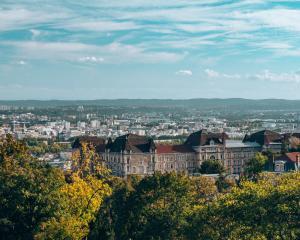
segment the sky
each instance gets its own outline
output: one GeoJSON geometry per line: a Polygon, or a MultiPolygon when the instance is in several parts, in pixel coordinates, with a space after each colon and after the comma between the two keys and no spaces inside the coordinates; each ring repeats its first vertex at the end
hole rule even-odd
{"type": "Polygon", "coordinates": [[[87,0],[0,0],[0,99],[104,99],[127,98],[167,98],[178,99],[201,98],[243,98],[260,99],[271,98],[300,99],[300,0],[243,0],[239,1],[227,0],[87,0]]]}

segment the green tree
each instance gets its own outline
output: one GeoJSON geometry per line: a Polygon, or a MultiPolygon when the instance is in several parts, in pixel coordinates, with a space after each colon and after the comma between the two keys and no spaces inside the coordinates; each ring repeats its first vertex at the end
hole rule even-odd
{"type": "Polygon", "coordinates": [[[264,155],[261,153],[256,153],[255,157],[253,158],[248,162],[246,164],[245,172],[248,178],[255,180],[257,179],[258,174],[262,172],[265,168],[268,162],[268,157],[264,155]]]}
{"type": "Polygon", "coordinates": [[[76,151],[74,152],[72,157],[73,161],[72,167],[73,171],[73,172],[77,172],[77,173],[80,177],[84,178],[89,175],[92,175],[98,178],[108,179],[110,176],[111,171],[104,166],[104,162],[100,155],[96,152],[95,147],[91,144],[85,143],[81,143],[80,148],[76,151]]]}
{"type": "Polygon", "coordinates": [[[105,168],[99,160],[98,156],[94,150],[94,148],[86,144],[83,144],[82,148],[73,155],[73,171],[67,179],[68,183],[63,186],[59,189],[59,193],[63,207],[63,211],[56,217],[44,222],[40,226],[40,232],[36,235],[36,239],[70,239],[79,240],[85,238],[89,233],[89,226],[95,219],[101,205],[106,197],[111,194],[111,189],[108,183],[109,179],[108,178],[109,171],[105,168]]]}
{"type": "Polygon", "coordinates": [[[300,173],[290,173],[279,176],[273,175],[267,175],[259,176],[257,182],[247,181],[243,181],[239,187],[234,187],[231,193],[219,195],[219,198],[208,205],[200,207],[194,211],[189,221],[190,223],[186,230],[186,239],[212,239],[216,240],[227,239],[237,240],[260,239],[278,239],[295,240],[300,238],[300,213],[299,209],[300,199],[300,173]]]}
{"type": "Polygon", "coordinates": [[[64,177],[61,171],[39,163],[35,158],[31,157],[25,144],[14,139],[8,135],[0,144],[0,231],[0,235],[8,239],[32,239],[38,229],[40,223],[55,216],[60,207],[59,198],[56,191],[65,184],[64,177]]]}
{"type": "Polygon", "coordinates": [[[67,178],[67,183],[64,173],[59,169],[53,168],[43,163],[39,162],[36,158],[32,157],[26,145],[22,142],[14,140],[11,136],[6,136],[8,137],[0,142],[0,237],[5,236],[6,239],[81,239],[87,236],[89,232],[89,225],[93,222],[98,211],[105,197],[109,195],[111,190],[105,179],[100,179],[94,174],[81,174],[84,172],[80,167],[67,178]]]}
{"type": "Polygon", "coordinates": [[[182,228],[188,224],[186,218],[190,211],[191,204],[194,200],[190,180],[188,177],[172,173],[163,175],[157,174],[147,177],[143,179],[135,185],[131,186],[123,185],[116,190],[113,195],[100,212],[97,223],[91,235],[91,239],[178,239],[182,239],[182,228]]]}
{"type": "Polygon", "coordinates": [[[205,174],[220,174],[224,172],[224,168],[222,164],[219,161],[215,160],[205,160],[201,165],[200,169],[200,173],[205,174]]]}
{"type": "Polygon", "coordinates": [[[72,174],[72,182],[63,186],[60,190],[60,198],[64,205],[63,212],[55,218],[53,218],[41,224],[39,233],[34,237],[37,239],[82,239],[88,235],[91,222],[95,220],[96,215],[105,197],[109,195],[111,192],[109,185],[98,179],[92,176],[88,176],[84,179],[80,178],[77,174],[72,174]]]}

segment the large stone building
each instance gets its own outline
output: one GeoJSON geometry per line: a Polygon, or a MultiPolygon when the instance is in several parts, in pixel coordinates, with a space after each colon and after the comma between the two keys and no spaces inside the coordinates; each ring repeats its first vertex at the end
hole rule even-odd
{"type": "Polygon", "coordinates": [[[155,144],[153,140],[145,136],[141,136],[132,134],[128,134],[117,138],[113,141],[102,142],[98,141],[102,145],[97,147],[99,153],[102,157],[107,167],[111,169],[113,174],[119,176],[124,177],[128,175],[150,175],[157,171],[164,173],[173,171],[178,172],[192,173],[197,172],[204,160],[216,160],[221,162],[228,173],[237,174],[242,174],[245,168],[245,164],[258,152],[267,151],[271,151],[275,153],[280,153],[285,140],[284,136],[272,131],[264,130],[250,135],[246,135],[243,141],[235,141],[228,139],[227,133],[212,133],[205,130],[202,130],[191,134],[183,144],[179,145],[175,145],[155,144]]]}

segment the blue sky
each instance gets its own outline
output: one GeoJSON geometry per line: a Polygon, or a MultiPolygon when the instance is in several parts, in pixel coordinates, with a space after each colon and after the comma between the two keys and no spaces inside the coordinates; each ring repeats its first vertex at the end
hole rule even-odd
{"type": "Polygon", "coordinates": [[[217,98],[239,97],[259,99],[268,98],[300,99],[300,0],[243,0],[239,1],[223,0],[85,0],[0,0],[0,99],[82,99],[125,98],[217,98]]]}

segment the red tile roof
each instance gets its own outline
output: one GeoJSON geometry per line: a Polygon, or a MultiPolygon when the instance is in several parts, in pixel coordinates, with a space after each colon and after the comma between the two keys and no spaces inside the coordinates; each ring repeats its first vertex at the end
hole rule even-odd
{"type": "Polygon", "coordinates": [[[299,159],[298,161],[300,161],[300,152],[290,152],[292,153],[287,153],[284,155],[284,159],[283,160],[291,161],[292,162],[296,163],[297,161],[297,155],[299,159]]]}
{"type": "Polygon", "coordinates": [[[157,154],[161,154],[176,153],[190,153],[194,152],[192,148],[186,145],[168,145],[158,144],[160,145],[156,145],[157,154]]]}

